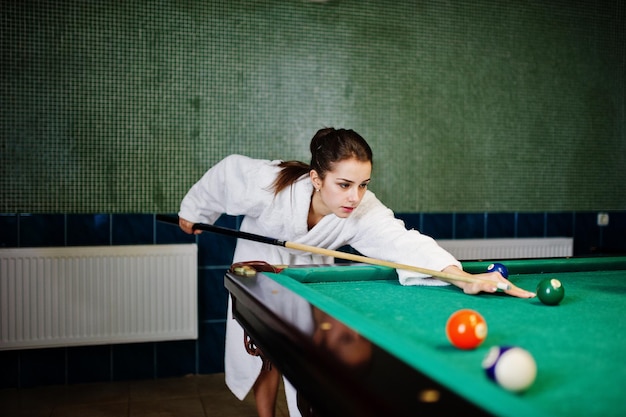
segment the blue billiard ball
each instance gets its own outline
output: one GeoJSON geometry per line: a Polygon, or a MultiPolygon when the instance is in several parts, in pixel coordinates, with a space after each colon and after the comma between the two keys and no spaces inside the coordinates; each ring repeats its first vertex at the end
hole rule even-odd
{"type": "Polygon", "coordinates": [[[499,272],[503,277],[508,279],[509,274],[508,270],[505,265],[504,265],[500,263],[493,263],[488,266],[487,271],[490,272],[499,272]]]}

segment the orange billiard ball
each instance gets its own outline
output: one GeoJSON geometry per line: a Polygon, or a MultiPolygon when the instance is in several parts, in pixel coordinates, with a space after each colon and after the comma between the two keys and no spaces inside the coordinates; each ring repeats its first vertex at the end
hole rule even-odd
{"type": "Polygon", "coordinates": [[[446,325],[446,334],[450,342],[457,348],[467,350],[474,349],[483,343],[487,335],[487,323],[481,314],[474,310],[468,309],[464,309],[454,312],[449,318],[446,325]]]}

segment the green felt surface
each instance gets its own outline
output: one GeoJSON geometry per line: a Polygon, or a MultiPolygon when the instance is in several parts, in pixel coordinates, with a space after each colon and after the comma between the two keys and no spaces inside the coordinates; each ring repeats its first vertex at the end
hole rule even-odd
{"type": "MultiPolygon", "coordinates": [[[[526,260],[522,259],[511,260],[507,260],[505,265],[511,274],[542,273],[569,272],[599,271],[610,270],[626,270],[626,257],[614,256],[599,257],[589,258],[553,258],[526,260]]],[[[472,261],[463,263],[464,270],[471,273],[478,273],[486,271],[488,266],[493,262],[490,261],[472,261]]]]}
{"type": "Polygon", "coordinates": [[[290,267],[282,271],[282,274],[290,277],[302,283],[331,282],[347,282],[377,280],[392,280],[397,279],[397,275],[394,269],[375,265],[363,265],[359,264],[348,268],[340,265],[317,268],[303,267],[290,267]]]}
{"type": "Polygon", "coordinates": [[[328,280],[328,272],[322,272],[324,279],[317,282],[302,284],[285,275],[274,275],[279,282],[297,292],[315,305],[343,321],[386,350],[497,415],[561,415],[565,416],[626,415],[626,403],[622,391],[626,378],[623,354],[626,343],[626,324],[621,317],[626,311],[626,272],[622,270],[595,271],[512,275],[511,279],[516,285],[533,291],[540,280],[548,276],[561,279],[567,294],[559,306],[552,307],[541,304],[538,299],[524,300],[501,294],[466,295],[454,287],[403,287],[394,279],[372,279],[349,282],[328,280]],[[498,387],[486,378],[480,365],[489,347],[495,345],[518,345],[530,351],[538,364],[538,376],[532,387],[523,394],[511,394],[498,387]],[[462,308],[471,308],[480,312],[489,324],[486,342],[474,351],[461,351],[451,346],[445,335],[445,324],[451,313],[462,308]]]}

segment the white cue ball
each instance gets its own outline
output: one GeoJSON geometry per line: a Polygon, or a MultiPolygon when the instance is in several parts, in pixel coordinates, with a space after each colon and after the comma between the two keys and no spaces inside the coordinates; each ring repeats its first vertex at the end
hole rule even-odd
{"type": "Polygon", "coordinates": [[[529,388],[535,380],[537,372],[537,368],[536,363],[532,355],[527,351],[519,347],[511,346],[495,346],[490,349],[482,362],[482,366],[488,377],[495,381],[502,387],[513,392],[522,392],[529,388]]]}

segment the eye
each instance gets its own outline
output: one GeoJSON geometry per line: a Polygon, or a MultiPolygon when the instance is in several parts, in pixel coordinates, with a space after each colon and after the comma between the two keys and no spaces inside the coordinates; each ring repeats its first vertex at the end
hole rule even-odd
{"type": "Polygon", "coordinates": [[[350,188],[350,184],[348,183],[341,183],[340,182],[339,187],[343,189],[347,189],[350,188]]]}
{"type": "Polygon", "coordinates": [[[364,184],[360,184],[359,187],[363,189],[366,189],[368,187],[368,183],[362,183],[364,184]]]}

